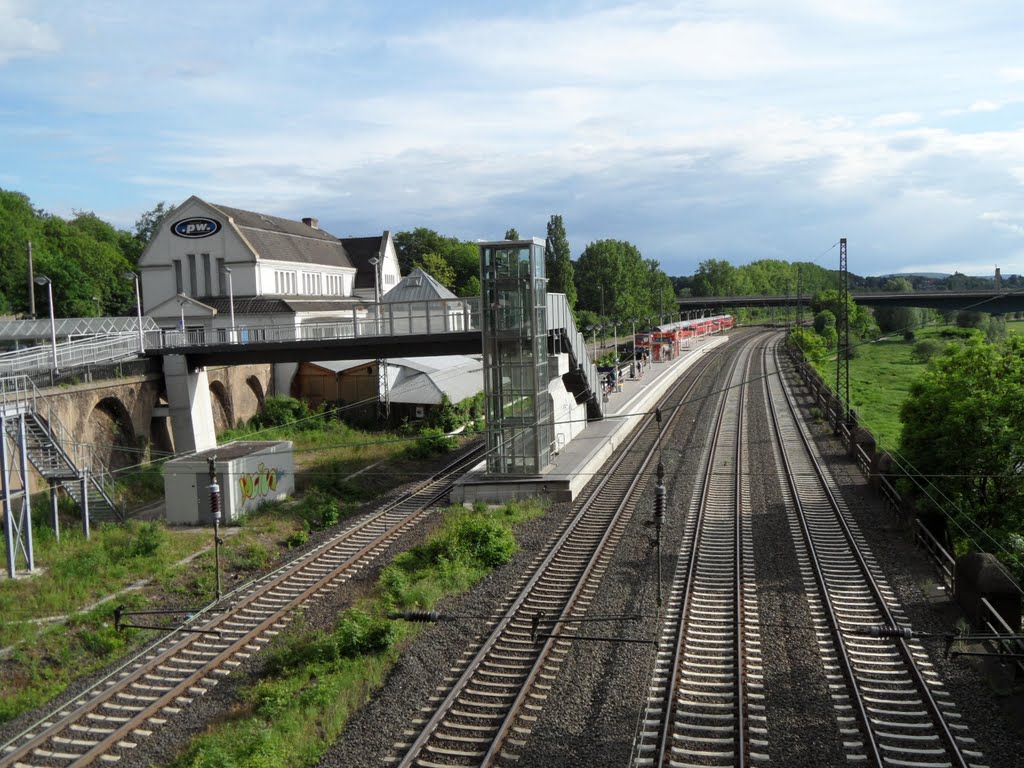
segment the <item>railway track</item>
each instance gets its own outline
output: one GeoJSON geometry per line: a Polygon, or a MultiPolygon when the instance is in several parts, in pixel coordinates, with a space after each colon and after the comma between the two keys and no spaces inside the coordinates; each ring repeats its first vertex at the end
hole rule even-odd
{"type": "Polygon", "coordinates": [[[683,544],[664,614],[645,714],[633,745],[633,766],[743,766],[768,759],[766,718],[764,714],[758,620],[748,489],[749,460],[744,438],[746,422],[744,404],[755,347],[764,337],[754,337],[746,342],[734,360],[718,403],[716,419],[703,460],[702,480],[696,486],[683,537],[683,544]]]}
{"type": "MultiPolygon", "coordinates": [[[[407,733],[414,738],[395,745],[394,765],[435,768],[515,762],[557,676],[628,523],[653,473],[658,440],[671,434],[681,409],[673,408],[663,425],[650,415],[635,430],[630,441],[610,461],[576,504],[552,543],[506,601],[503,615],[489,622],[486,634],[451,671],[450,682],[440,686],[431,712],[412,724],[407,733]]],[[[664,399],[671,404],[686,398],[718,357],[704,359],[704,363],[664,399]]]]}
{"type": "Polygon", "coordinates": [[[800,419],[788,384],[781,375],[777,347],[770,353],[765,349],[765,394],[770,407],[776,454],[804,584],[848,761],[879,766],[982,768],[982,756],[975,746],[920,643],[898,631],[872,629],[907,626],[906,619],[826,471],[800,419]]]}
{"type": "Polygon", "coordinates": [[[355,521],[343,531],[296,560],[229,593],[219,604],[207,607],[183,627],[161,639],[68,704],[55,711],[0,747],[0,768],[42,768],[52,766],[86,766],[98,761],[112,764],[170,718],[175,716],[258,650],[287,625],[294,610],[303,603],[327,594],[375,559],[397,537],[422,521],[434,505],[446,498],[456,478],[480,460],[485,449],[481,444],[399,499],[355,521]]]}

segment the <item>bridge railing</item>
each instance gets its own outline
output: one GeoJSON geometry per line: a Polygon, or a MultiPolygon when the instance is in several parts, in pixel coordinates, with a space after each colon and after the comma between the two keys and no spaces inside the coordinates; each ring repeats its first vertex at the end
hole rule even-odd
{"type": "Polygon", "coordinates": [[[390,303],[357,307],[335,319],[313,322],[258,325],[249,324],[218,328],[188,328],[180,330],[151,331],[147,333],[146,348],[162,349],[190,346],[306,341],[324,339],[350,339],[366,337],[388,337],[426,334],[430,335],[481,330],[480,296],[465,298],[425,301],[390,303]]]}
{"type": "Polygon", "coordinates": [[[35,413],[43,418],[51,440],[71,461],[78,470],[88,469],[94,481],[109,492],[114,486],[113,478],[105,462],[101,459],[94,446],[80,442],[60,421],[50,399],[38,391],[30,376],[26,375],[0,377],[0,405],[6,413],[35,413]]]}
{"type": "Polygon", "coordinates": [[[56,351],[56,369],[62,371],[134,357],[139,354],[139,336],[136,332],[117,333],[60,343],[55,347],[51,344],[44,344],[0,354],[0,376],[13,376],[43,372],[53,370],[56,351]]]}

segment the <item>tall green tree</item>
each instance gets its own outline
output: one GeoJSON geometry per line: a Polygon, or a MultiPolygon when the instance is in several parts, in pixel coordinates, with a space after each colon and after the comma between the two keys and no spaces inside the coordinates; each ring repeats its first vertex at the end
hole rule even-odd
{"type": "Polygon", "coordinates": [[[506,230],[504,237],[505,240],[516,241],[521,239],[518,232],[516,228],[513,227],[506,230]]]}
{"type": "Polygon", "coordinates": [[[1024,442],[1019,438],[1024,430],[1024,337],[1011,337],[998,346],[973,339],[962,345],[948,345],[944,353],[934,358],[926,371],[915,381],[901,411],[903,426],[901,451],[917,472],[924,476],[923,483],[933,486],[920,502],[927,507],[935,500],[950,500],[945,509],[957,519],[959,527],[976,539],[975,522],[999,541],[1024,528],[1024,442]]]}
{"type": "MultiPolygon", "coordinates": [[[[25,313],[29,308],[27,261],[27,243],[32,242],[34,275],[51,278],[55,314],[62,317],[93,316],[100,314],[129,314],[134,302],[133,287],[122,275],[135,264],[131,257],[139,251],[131,233],[117,229],[91,212],[77,212],[70,222],[33,208],[28,198],[20,193],[0,190],[0,307],[8,312],[25,313]]],[[[49,312],[45,304],[47,291],[35,288],[37,317],[49,312]]]]}
{"type": "Polygon", "coordinates": [[[426,270],[460,296],[480,295],[479,270],[479,252],[477,244],[452,237],[444,236],[431,229],[421,227],[409,232],[400,232],[393,236],[402,273],[407,274],[417,263],[422,264],[426,254],[433,254],[445,262],[454,273],[450,285],[428,269],[426,270]]]}
{"type": "Polygon", "coordinates": [[[580,307],[600,314],[605,318],[625,322],[632,318],[657,317],[659,309],[663,306],[666,312],[675,312],[674,297],[670,279],[659,270],[656,262],[645,261],[637,248],[630,243],[618,240],[600,240],[589,244],[575,264],[575,275],[580,307]]]}
{"type": "Polygon", "coordinates": [[[422,269],[433,277],[446,288],[452,289],[455,284],[455,271],[447,261],[441,255],[434,253],[427,253],[417,259],[413,266],[422,269]]]}
{"type": "MultiPolygon", "coordinates": [[[[921,325],[925,314],[921,309],[913,307],[892,307],[884,306],[874,308],[874,315],[880,329],[883,333],[902,333],[906,335],[912,335],[914,330],[921,325]]],[[[913,291],[912,285],[907,278],[890,278],[883,285],[883,290],[888,292],[903,293],[909,293],[913,291]]]]}
{"type": "Polygon", "coordinates": [[[545,252],[545,270],[547,275],[549,292],[564,293],[571,310],[576,308],[577,301],[577,293],[574,276],[574,266],[571,258],[570,249],[563,221],[561,215],[552,215],[547,225],[547,232],[545,252]]]}

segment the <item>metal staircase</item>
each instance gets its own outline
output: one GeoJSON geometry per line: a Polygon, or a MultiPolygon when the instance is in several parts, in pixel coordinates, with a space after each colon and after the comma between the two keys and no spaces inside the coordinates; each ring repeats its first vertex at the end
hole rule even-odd
{"type": "MultiPolygon", "coordinates": [[[[17,376],[0,379],[3,409],[6,415],[25,414],[24,442],[28,461],[46,481],[57,484],[82,508],[84,492],[90,519],[95,522],[124,522],[124,509],[114,500],[112,479],[107,468],[91,448],[75,442],[27,376],[17,376]]],[[[6,418],[4,423],[8,436],[16,443],[19,439],[18,419],[6,418]]]]}

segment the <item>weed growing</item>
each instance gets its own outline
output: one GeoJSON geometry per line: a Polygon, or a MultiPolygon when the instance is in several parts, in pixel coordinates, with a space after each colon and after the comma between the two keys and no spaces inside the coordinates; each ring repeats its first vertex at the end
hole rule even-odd
{"type": "Polygon", "coordinates": [[[194,742],[174,765],[180,768],[216,768],[227,765],[248,768],[272,765],[288,768],[315,764],[337,739],[350,715],[365,703],[384,680],[408,641],[423,628],[389,620],[386,613],[396,609],[432,609],[440,599],[466,590],[493,568],[508,562],[516,550],[512,526],[543,514],[544,508],[539,502],[522,502],[491,510],[479,506],[470,511],[455,507],[446,511],[444,523],[427,542],[400,555],[382,571],[373,597],[342,613],[330,631],[312,630],[299,619],[270,646],[261,679],[243,693],[243,704],[194,742]]]}

